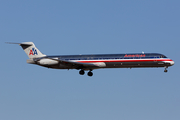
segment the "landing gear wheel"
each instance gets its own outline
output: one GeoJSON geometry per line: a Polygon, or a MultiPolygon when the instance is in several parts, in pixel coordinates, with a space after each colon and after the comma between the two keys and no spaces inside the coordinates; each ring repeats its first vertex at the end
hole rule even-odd
{"type": "Polygon", "coordinates": [[[88,76],[93,76],[93,74],[90,70],[88,73],[88,76]]]}
{"type": "Polygon", "coordinates": [[[167,68],[169,67],[165,67],[165,68],[164,72],[168,72],[167,68]]]}
{"type": "Polygon", "coordinates": [[[84,70],[80,70],[79,73],[80,75],[84,75],[85,74],[84,70]]]}

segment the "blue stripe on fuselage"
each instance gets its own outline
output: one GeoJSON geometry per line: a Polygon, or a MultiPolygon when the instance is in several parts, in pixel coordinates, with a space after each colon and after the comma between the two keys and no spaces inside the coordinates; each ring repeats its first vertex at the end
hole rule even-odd
{"type": "Polygon", "coordinates": [[[154,53],[149,53],[145,54],[139,53],[133,53],[131,54],[105,54],[89,55],[69,55],[53,56],[47,56],[45,57],[52,58],[58,58],[62,60],[100,60],[107,59],[105,60],[111,59],[115,59],[113,60],[118,59],[148,59],[163,58],[168,58],[162,54],[154,53]]]}

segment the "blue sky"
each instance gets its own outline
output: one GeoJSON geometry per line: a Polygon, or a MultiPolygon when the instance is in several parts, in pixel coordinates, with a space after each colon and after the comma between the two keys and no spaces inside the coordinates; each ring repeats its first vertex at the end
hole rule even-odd
{"type": "Polygon", "coordinates": [[[142,0],[115,0],[111,1],[103,0],[95,0],[87,1],[75,0],[77,1],[57,0],[50,1],[36,0],[27,1],[19,0],[1,0],[0,9],[0,43],[1,52],[0,83],[0,120],[47,120],[51,119],[55,120],[59,119],[68,120],[121,120],[163,120],[180,120],[180,97],[179,93],[180,89],[179,73],[180,49],[180,24],[179,7],[180,1],[176,0],[150,0],[146,1],[142,0]],[[30,41],[34,42],[37,48],[43,53],[49,55],[83,54],[128,53],[136,53],[144,51],[146,53],[162,53],[175,61],[175,65],[169,68],[168,73],[164,73],[164,68],[112,69],[102,69],[93,71],[94,77],[80,76],[77,70],[54,70],[32,65],[26,63],[27,56],[22,49],[17,45],[13,45],[5,44],[5,42],[28,42],[30,41]]]}

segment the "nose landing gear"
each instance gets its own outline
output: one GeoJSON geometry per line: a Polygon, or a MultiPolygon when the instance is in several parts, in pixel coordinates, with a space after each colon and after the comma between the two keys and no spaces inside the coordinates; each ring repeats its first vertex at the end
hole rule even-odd
{"type": "Polygon", "coordinates": [[[164,73],[165,71],[165,73],[168,72],[167,68],[169,67],[165,67],[164,73]]]}

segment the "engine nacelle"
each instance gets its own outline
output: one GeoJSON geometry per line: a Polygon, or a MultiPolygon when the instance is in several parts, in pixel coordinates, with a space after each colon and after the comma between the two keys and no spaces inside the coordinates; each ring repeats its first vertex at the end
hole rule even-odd
{"type": "Polygon", "coordinates": [[[26,62],[30,64],[36,64],[34,60],[32,59],[27,59],[27,61],[26,62]]]}
{"type": "Polygon", "coordinates": [[[54,60],[48,59],[42,59],[38,61],[38,64],[43,65],[55,65],[59,63],[59,62],[54,60]]]}

